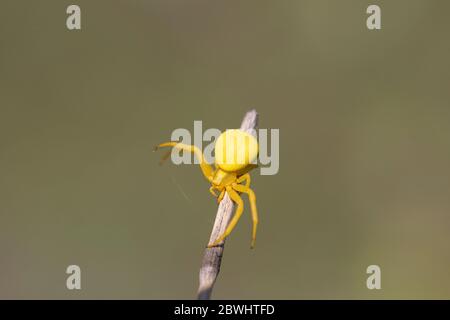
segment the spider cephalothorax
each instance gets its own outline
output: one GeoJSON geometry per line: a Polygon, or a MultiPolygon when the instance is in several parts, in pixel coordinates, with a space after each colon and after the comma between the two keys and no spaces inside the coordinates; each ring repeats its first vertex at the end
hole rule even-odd
{"type": "Polygon", "coordinates": [[[256,198],[254,193],[250,188],[250,176],[248,172],[257,166],[255,163],[258,156],[258,144],[256,138],[242,130],[236,129],[231,129],[222,133],[217,140],[215,146],[215,169],[206,162],[200,149],[193,145],[188,145],[177,142],[168,142],[160,144],[155,148],[166,147],[173,147],[185,151],[192,152],[198,158],[201,170],[206,178],[211,184],[210,191],[217,198],[218,204],[222,200],[226,191],[229,196],[237,205],[237,209],[226,230],[218,239],[207,247],[212,247],[218,245],[229,235],[236,225],[243,211],[243,201],[238,193],[247,193],[249,198],[253,223],[251,248],[253,248],[255,243],[258,220],[256,205],[256,198]]]}

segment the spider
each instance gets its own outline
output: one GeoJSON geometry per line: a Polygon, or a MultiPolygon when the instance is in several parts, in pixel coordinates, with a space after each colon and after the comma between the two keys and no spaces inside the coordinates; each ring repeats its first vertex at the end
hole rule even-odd
{"type": "MultiPolygon", "coordinates": [[[[159,144],[155,148],[155,152],[158,148],[165,147],[171,147],[188,152],[192,152],[198,159],[201,170],[206,179],[211,183],[210,192],[216,198],[219,205],[226,191],[233,202],[237,203],[237,208],[235,213],[224,233],[220,236],[211,244],[206,247],[210,248],[219,245],[232,231],[235,227],[242,214],[244,206],[240,193],[246,193],[249,198],[253,223],[252,230],[251,248],[254,248],[256,237],[258,218],[255,193],[250,188],[250,179],[249,171],[257,167],[254,163],[258,156],[259,147],[256,138],[244,131],[239,129],[229,129],[224,132],[217,138],[215,146],[215,168],[206,162],[202,153],[199,148],[194,145],[189,145],[172,141],[159,144]]],[[[162,160],[169,158],[170,150],[162,160]]]]}

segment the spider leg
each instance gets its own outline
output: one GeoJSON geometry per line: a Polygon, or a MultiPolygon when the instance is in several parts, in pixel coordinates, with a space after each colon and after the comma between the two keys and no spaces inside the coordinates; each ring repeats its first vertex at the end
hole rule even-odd
{"type": "Polygon", "coordinates": [[[210,192],[213,196],[217,198],[218,196],[218,194],[214,191],[215,187],[213,186],[212,185],[209,189],[210,192]]]}
{"type": "Polygon", "coordinates": [[[241,192],[248,194],[249,200],[251,207],[252,220],[253,222],[252,237],[251,248],[254,248],[256,239],[257,226],[258,222],[258,217],[256,205],[256,198],[255,194],[252,189],[251,189],[247,186],[241,185],[234,183],[232,186],[236,191],[241,192]]]}
{"type": "MultiPolygon", "coordinates": [[[[167,143],[162,143],[156,146],[154,150],[156,151],[158,149],[162,147],[172,147],[185,151],[194,153],[196,157],[197,157],[199,161],[200,167],[204,176],[205,176],[208,181],[211,181],[212,179],[213,168],[207,163],[200,149],[197,147],[193,145],[189,145],[177,142],[165,142],[167,143]]],[[[168,155],[166,155],[167,157],[168,159],[168,155]]],[[[164,162],[164,157],[163,160],[164,162]]]]}
{"type": "Polygon", "coordinates": [[[219,205],[222,200],[225,194],[226,190],[225,187],[220,193],[217,199],[217,202],[219,205]]]}
{"type": "Polygon", "coordinates": [[[218,189],[214,186],[211,186],[209,189],[210,193],[215,197],[217,198],[217,203],[220,204],[225,194],[225,188],[220,191],[220,189],[218,189]],[[218,195],[214,190],[219,190],[220,192],[218,195]]]}
{"type": "Polygon", "coordinates": [[[244,181],[246,181],[245,185],[246,187],[250,187],[251,178],[249,173],[247,173],[239,177],[236,181],[236,183],[240,184],[241,183],[244,181]]]}
{"type": "Polygon", "coordinates": [[[230,187],[227,187],[226,190],[228,193],[230,197],[237,205],[236,211],[234,215],[226,229],[224,233],[213,242],[212,244],[208,245],[208,249],[209,248],[216,246],[222,242],[231,232],[233,230],[242,214],[243,210],[243,202],[239,194],[230,187]]]}

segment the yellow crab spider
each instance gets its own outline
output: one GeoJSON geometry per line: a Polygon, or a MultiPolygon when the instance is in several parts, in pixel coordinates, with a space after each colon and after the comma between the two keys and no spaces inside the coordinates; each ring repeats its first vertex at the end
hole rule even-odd
{"type": "MultiPolygon", "coordinates": [[[[229,196],[237,205],[236,211],[224,233],[211,244],[207,247],[212,247],[216,246],[220,243],[232,232],[243,212],[243,201],[239,194],[244,192],[248,195],[251,208],[252,220],[253,222],[251,248],[255,245],[258,218],[255,193],[250,188],[250,176],[248,172],[256,167],[256,160],[258,156],[258,143],[255,137],[239,129],[230,129],[222,133],[218,138],[215,145],[215,169],[206,162],[202,153],[198,147],[177,142],[170,142],[162,143],[155,147],[155,150],[162,147],[172,147],[181,150],[194,153],[198,159],[200,167],[204,176],[211,184],[209,191],[216,197],[219,204],[227,191],[229,196]],[[214,191],[218,190],[218,194],[214,191]]],[[[169,157],[167,155],[163,160],[169,157]]]]}

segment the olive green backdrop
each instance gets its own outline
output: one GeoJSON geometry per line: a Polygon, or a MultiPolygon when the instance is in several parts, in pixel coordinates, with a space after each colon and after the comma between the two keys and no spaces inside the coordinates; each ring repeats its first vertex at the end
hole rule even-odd
{"type": "Polygon", "coordinates": [[[252,177],[260,214],[260,226],[255,250],[249,250],[251,225],[248,204],[243,217],[227,243],[221,272],[213,297],[231,299],[450,298],[450,78],[449,1],[336,1],[332,0],[250,1],[32,1],[2,0],[0,10],[0,298],[123,298],[130,299],[195,298],[199,265],[214,220],[216,205],[197,166],[157,165],[161,155],[152,152],[153,145],[168,139],[175,128],[193,129],[193,120],[203,120],[204,128],[237,128],[246,110],[256,108],[260,114],[260,128],[280,128],[280,172],[275,176],[261,176],[255,171],[252,177]],[[67,291],[65,268],[72,263],[82,268],[82,291],[67,291]],[[66,30],[66,7],[75,2],[82,9],[82,31],[66,30]],[[366,27],[366,7],[376,3],[382,8],[382,31],[369,31],[366,27]],[[382,290],[366,289],[366,268],[373,263],[382,267],[382,290]]]}

